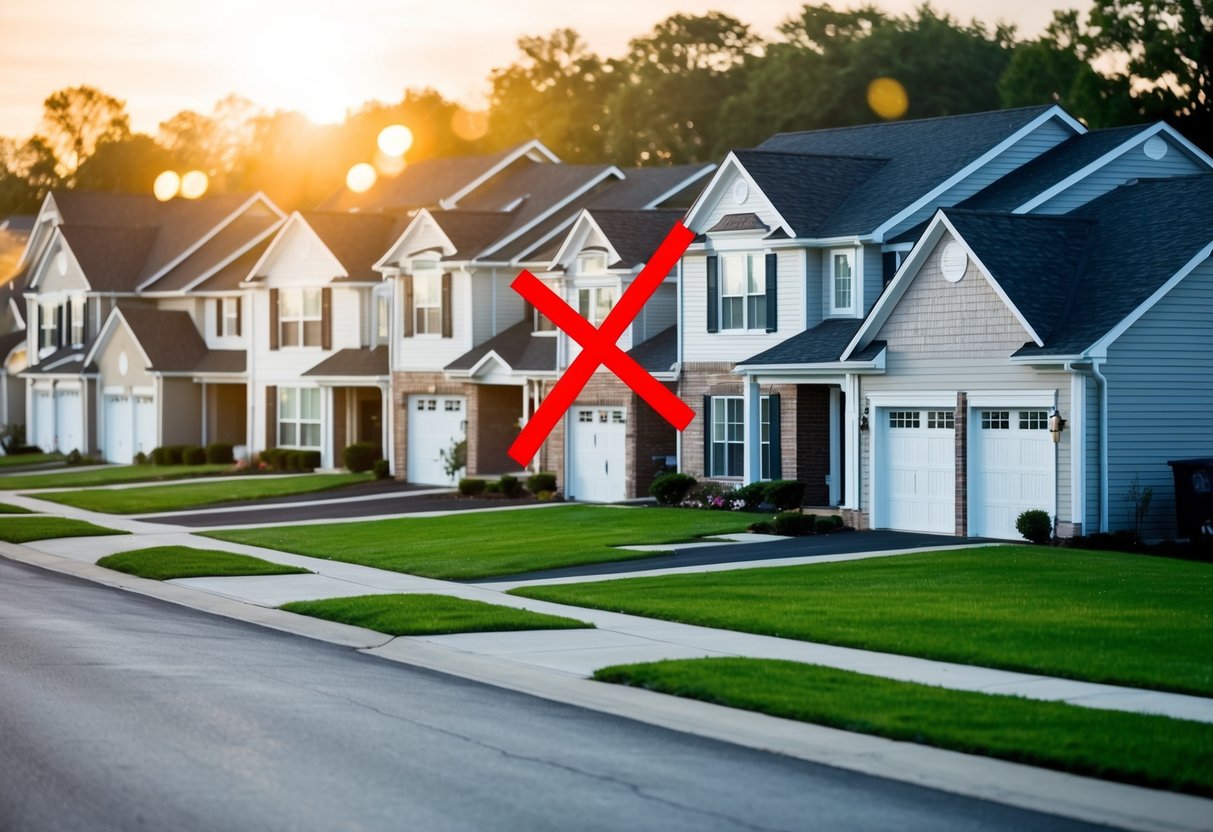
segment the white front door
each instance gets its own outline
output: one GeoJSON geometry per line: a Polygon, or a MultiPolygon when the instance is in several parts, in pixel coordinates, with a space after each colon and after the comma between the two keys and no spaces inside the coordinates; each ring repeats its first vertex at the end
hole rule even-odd
{"type": "Polygon", "coordinates": [[[32,411],[32,422],[27,431],[27,441],[32,445],[39,447],[44,451],[49,452],[54,450],[54,403],[52,391],[46,390],[35,390],[33,394],[32,411]]]}
{"type": "Polygon", "coordinates": [[[934,410],[882,408],[877,411],[879,436],[878,465],[873,486],[880,504],[876,522],[880,528],[950,534],[955,531],[955,477],[954,412],[950,410],[934,410]]]}
{"type": "Polygon", "coordinates": [[[134,452],[132,448],[133,427],[132,420],[132,406],[131,397],[127,395],[106,395],[104,401],[104,421],[105,427],[104,456],[108,462],[127,464],[132,462],[134,452]]]}
{"type": "Polygon", "coordinates": [[[55,390],[55,413],[57,448],[61,453],[68,453],[75,449],[85,454],[88,450],[83,447],[83,414],[81,404],[81,395],[79,390],[55,390]]]}
{"type": "Polygon", "coordinates": [[[465,472],[461,471],[452,476],[447,473],[447,463],[443,456],[452,453],[454,446],[466,438],[466,396],[412,395],[408,398],[407,477],[409,482],[440,485],[454,485],[465,472]]]}
{"type": "Polygon", "coordinates": [[[1048,411],[1043,409],[984,409],[974,412],[970,448],[969,533],[974,536],[1014,540],[1023,540],[1016,528],[1016,521],[1022,512],[1033,509],[1045,510],[1052,518],[1055,513],[1055,448],[1048,430],[1048,411]]]}
{"type": "Polygon", "coordinates": [[[149,455],[156,445],[156,414],[153,397],[136,395],[133,399],[134,441],[134,453],[140,452],[149,455]]]}
{"type": "Polygon", "coordinates": [[[570,409],[568,420],[569,430],[569,481],[567,491],[570,498],[585,502],[614,502],[626,499],[626,412],[624,408],[602,407],[595,408],[575,407],[570,409]]]}

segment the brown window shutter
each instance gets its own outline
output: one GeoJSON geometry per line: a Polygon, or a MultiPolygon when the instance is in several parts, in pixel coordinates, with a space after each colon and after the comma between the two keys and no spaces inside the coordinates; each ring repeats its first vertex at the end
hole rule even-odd
{"type": "Polygon", "coordinates": [[[277,350],[279,347],[279,290],[272,287],[269,291],[269,350],[277,350]]]}
{"type": "Polygon", "coordinates": [[[441,306],[442,328],[442,337],[447,338],[451,338],[453,333],[452,324],[452,311],[451,292],[452,274],[448,272],[443,274],[441,280],[441,306]]]}
{"type": "Polygon", "coordinates": [[[414,304],[413,279],[411,275],[403,275],[401,279],[403,287],[403,313],[404,317],[403,326],[403,337],[412,337],[414,334],[414,304]]]}
{"type": "Polygon", "coordinates": [[[242,298],[236,296],[235,300],[236,318],[236,330],[235,334],[238,338],[242,333],[242,298]]]}
{"type": "Polygon", "coordinates": [[[224,322],[223,315],[223,298],[214,298],[215,322],[215,333],[216,337],[221,337],[224,335],[223,326],[224,322]]]}
{"type": "Polygon", "coordinates": [[[266,386],[266,449],[274,448],[277,444],[277,386],[266,386]]]}
{"type": "Polygon", "coordinates": [[[332,291],[331,287],[325,287],[322,289],[321,302],[321,327],[322,349],[327,350],[332,350],[332,315],[331,311],[332,301],[332,291]]]}

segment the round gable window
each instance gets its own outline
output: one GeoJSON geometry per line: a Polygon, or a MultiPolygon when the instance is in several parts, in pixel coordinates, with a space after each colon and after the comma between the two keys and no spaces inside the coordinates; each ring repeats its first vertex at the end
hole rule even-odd
{"type": "Polygon", "coordinates": [[[129,369],[129,361],[126,351],[121,351],[118,357],[118,371],[121,376],[126,376],[129,369]]]}
{"type": "Polygon", "coordinates": [[[940,261],[940,268],[945,279],[951,283],[957,283],[964,277],[968,264],[967,255],[962,245],[957,242],[949,242],[943,249],[940,261]]]}
{"type": "Polygon", "coordinates": [[[743,204],[747,201],[749,194],[749,184],[743,177],[739,176],[734,182],[732,186],[732,197],[737,204],[743,204]]]}
{"type": "Polygon", "coordinates": [[[1150,160],[1160,160],[1165,157],[1168,151],[1168,146],[1165,140],[1159,136],[1154,136],[1147,140],[1143,146],[1143,152],[1150,160]]]}

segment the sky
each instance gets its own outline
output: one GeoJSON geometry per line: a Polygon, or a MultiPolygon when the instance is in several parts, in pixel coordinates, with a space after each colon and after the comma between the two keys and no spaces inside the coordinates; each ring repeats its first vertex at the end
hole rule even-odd
{"type": "MultiPolygon", "coordinates": [[[[0,136],[26,138],[37,129],[45,96],[58,89],[87,83],[126,101],[134,129],[155,134],[159,123],[187,108],[208,114],[219,99],[235,92],[268,109],[296,109],[321,123],[341,121],[346,110],[369,100],[398,102],[405,88],[429,86],[471,108],[483,104],[489,71],[517,59],[516,38],[568,27],[578,31],[594,51],[605,56],[621,55],[629,41],[675,12],[700,13],[716,8],[747,22],[763,37],[774,37],[777,24],[802,7],[798,0],[619,0],[576,4],[565,0],[456,0],[449,2],[406,0],[206,0],[53,0],[41,3],[0,0],[0,136]]],[[[1050,21],[1053,8],[1088,7],[1091,0],[1018,0],[935,0],[932,6],[965,22],[974,17],[991,24],[1000,19],[1016,25],[1022,37],[1035,35],[1050,21]]],[[[879,0],[874,4],[891,13],[908,13],[920,0],[879,0]]],[[[837,8],[861,5],[835,1],[837,8]]]]}

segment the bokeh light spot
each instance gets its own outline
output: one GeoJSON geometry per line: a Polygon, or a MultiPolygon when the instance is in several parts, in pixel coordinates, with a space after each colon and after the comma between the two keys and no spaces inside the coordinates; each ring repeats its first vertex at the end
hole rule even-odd
{"type": "Polygon", "coordinates": [[[400,174],[405,169],[406,165],[405,158],[401,155],[389,155],[381,151],[376,153],[374,166],[379,175],[390,177],[394,177],[400,174]]]}
{"type": "Polygon", "coordinates": [[[358,163],[350,168],[346,177],[346,185],[349,190],[359,194],[365,192],[375,185],[377,178],[377,173],[374,167],[368,163],[358,163]]]}
{"type": "Polygon", "coordinates": [[[451,127],[456,136],[465,141],[476,141],[483,137],[488,131],[488,114],[483,111],[471,111],[460,109],[452,116],[451,127]]]}
{"type": "Polygon", "coordinates": [[[197,170],[191,170],[183,175],[181,179],[180,190],[181,196],[187,199],[195,199],[199,198],[205,194],[209,186],[209,181],[208,177],[204,172],[197,170]]]}
{"type": "Polygon", "coordinates": [[[383,128],[378,135],[377,144],[380,151],[387,156],[396,157],[401,157],[411,148],[414,138],[412,132],[408,127],[398,124],[394,124],[383,128]]]}
{"type": "Polygon", "coordinates": [[[867,102],[872,111],[881,118],[889,120],[901,118],[908,111],[908,95],[903,85],[894,78],[882,77],[874,79],[869,85],[867,92],[867,102]]]}
{"type": "Polygon", "coordinates": [[[156,178],[153,185],[153,193],[156,199],[160,201],[167,201],[176,196],[181,186],[181,178],[175,171],[167,170],[159,174],[156,178]]]}

